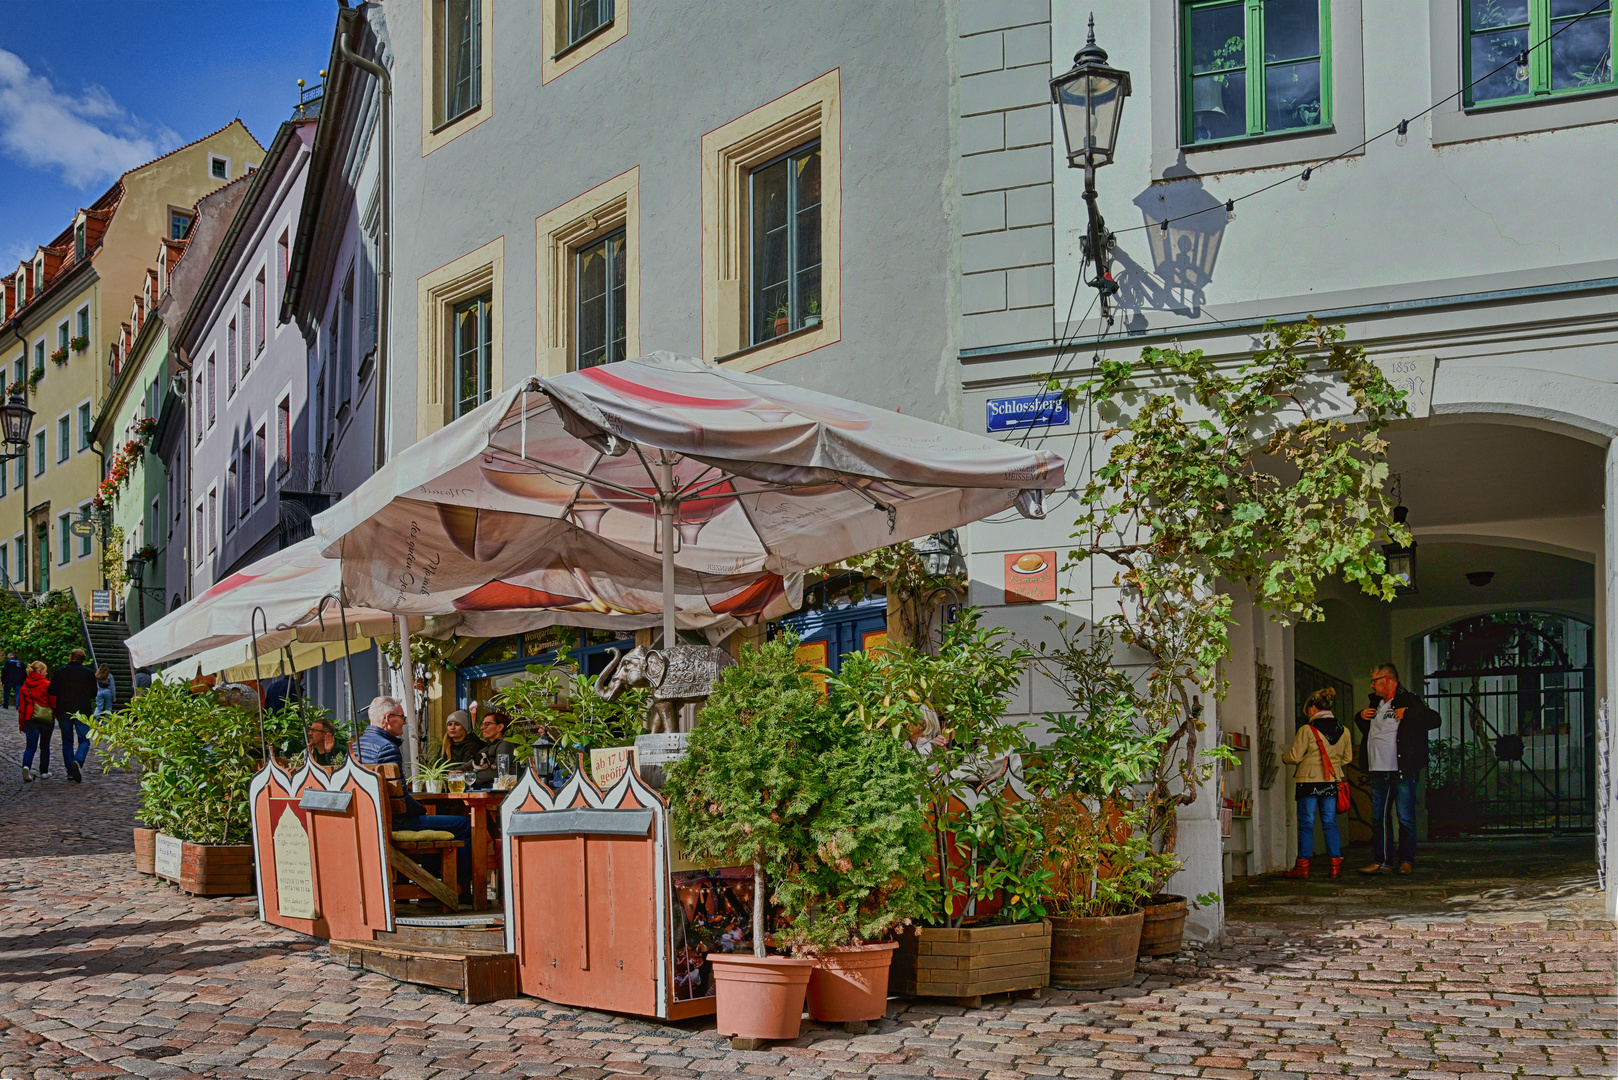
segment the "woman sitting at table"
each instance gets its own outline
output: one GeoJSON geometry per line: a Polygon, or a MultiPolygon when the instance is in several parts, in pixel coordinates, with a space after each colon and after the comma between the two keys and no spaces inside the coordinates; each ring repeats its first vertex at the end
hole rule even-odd
{"type": "Polygon", "coordinates": [[[477,761],[476,785],[481,788],[490,787],[503,768],[507,774],[515,774],[518,767],[515,747],[506,737],[506,732],[512,718],[500,711],[490,711],[481,718],[481,731],[485,745],[477,761]]]}
{"type": "Polygon", "coordinates": [[[477,759],[486,746],[483,740],[470,733],[470,716],[465,710],[455,710],[446,720],[442,752],[443,759],[453,766],[466,765],[476,765],[477,759]]]}

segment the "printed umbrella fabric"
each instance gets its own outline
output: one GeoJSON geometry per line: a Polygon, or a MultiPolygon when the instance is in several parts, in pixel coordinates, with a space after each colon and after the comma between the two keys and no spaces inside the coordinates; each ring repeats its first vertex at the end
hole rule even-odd
{"type": "MultiPolygon", "coordinates": [[[[234,644],[253,634],[255,609],[263,609],[264,619],[257,622],[259,655],[278,649],[293,641],[342,641],[344,618],[335,599],[327,600],[322,613],[322,597],[337,597],[342,582],[338,562],[324,557],[312,538],[277,552],[216,583],[205,592],[126,640],[132,663],[138,668],[234,644]]],[[[393,635],[394,629],[390,612],[351,607],[346,611],[349,636],[393,635]]]]}
{"type": "Polygon", "coordinates": [[[664,561],[656,500],[669,492],[678,498],[673,566],[679,625],[725,629],[778,617],[797,606],[796,581],[803,570],[973,521],[1016,506],[1029,516],[1042,515],[1043,492],[1063,485],[1061,457],[667,353],[656,354],[546,379],[530,379],[403,451],[346,499],[314,519],[315,540],[327,556],[340,559],[349,601],[397,613],[486,615],[479,623],[490,633],[504,620],[533,626],[535,614],[582,625],[653,626],[662,618],[664,561]],[[673,457],[672,488],[664,487],[663,451],[673,457]]]}

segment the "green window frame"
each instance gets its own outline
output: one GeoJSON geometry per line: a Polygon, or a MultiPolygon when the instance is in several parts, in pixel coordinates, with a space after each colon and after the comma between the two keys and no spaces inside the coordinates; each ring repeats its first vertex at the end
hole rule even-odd
{"type": "Polygon", "coordinates": [[[1181,144],[1188,146],[1216,145],[1261,137],[1318,131],[1332,127],[1332,93],[1330,0],[1182,0],[1180,7],[1181,144]],[[1289,21],[1295,31],[1309,15],[1316,15],[1315,41],[1287,32],[1289,21]],[[1318,79],[1318,94],[1310,95],[1311,75],[1318,79]],[[1289,97],[1288,87],[1302,87],[1289,97]]]}
{"type": "Polygon", "coordinates": [[[1466,108],[1486,108],[1610,90],[1617,86],[1613,72],[1614,24],[1611,0],[1587,16],[1594,0],[1463,0],[1462,77],[1466,108]],[[1512,64],[1495,72],[1525,50],[1529,50],[1527,68],[1512,64]],[[1473,81],[1486,76],[1485,81],[1474,86],[1473,81]]]}

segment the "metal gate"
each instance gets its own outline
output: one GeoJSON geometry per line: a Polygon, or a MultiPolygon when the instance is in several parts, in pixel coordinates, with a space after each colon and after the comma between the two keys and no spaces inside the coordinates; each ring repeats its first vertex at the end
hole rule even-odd
{"type": "Polygon", "coordinates": [[[1427,777],[1429,824],[1433,835],[1491,832],[1561,832],[1594,830],[1596,777],[1593,630],[1587,622],[1563,615],[1537,612],[1505,612],[1469,617],[1426,635],[1423,640],[1424,698],[1442,717],[1442,726],[1430,736],[1431,760],[1427,777]]]}

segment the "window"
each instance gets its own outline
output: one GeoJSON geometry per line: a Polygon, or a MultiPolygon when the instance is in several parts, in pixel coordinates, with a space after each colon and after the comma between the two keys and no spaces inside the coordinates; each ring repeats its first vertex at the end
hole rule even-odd
{"type": "Polygon", "coordinates": [[[291,413],[289,397],[283,397],[278,404],[276,421],[277,433],[277,470],[278,478],[286,475],[290,465],[291,437],[291,413]]]}
{"type": "Polygon", "coordinates": [[[230,172],[229,158],[210,154],[209,159],[209,169],[211,177],[218,180],[228,180],[230,172]]]}
{"type": "Polygon", "coordinates": [[[43,257],[39,257],[34,264],[34,279],[33,294],[36,295],[45,288],[45,267],[43,257]]]}
{"type": "Polygon", "coordinates": [[[58,463],[68,460],[71,453],[71,443],[70,418],[65,415],[58,418],[58,463]]]}
{"type": "Polygon", "coordinates": [[[26,570],[27,561],[26,556],[26,541],[24,536],[19,535],[14,538],[13,544],[15,555],[15,565],[19,583],[21,583],[26,570]]]}
{"type": "Polygon", "coordinates": [[[1330,39],[1327,0],[1189,0],[1182,8],[1183,73],[1181,95],[1183,142],[1189,145],[1323,127],[1331,124],[1329,55],[1323,44],[1330,39]]]}
{"type": "Polygon", "coordinates": [[[71,513],[61,513],[58,519],[58,561],[60,565],[67,565],[72,559],[71,513]]]}
{"type": "Polygon", "coordinates": [[[336,325],[336,346],[338,354],[337,379],[334,400],[340,414],[350,402],[350,387],[352,382],[354,337],[354,274],[351,266],[343,286],[336,325]]]}
{"type": "Polygon", "coordinates": [[[252,332],[253,313],[251,307],[250,296],[244,296],[241,306],[240,319],[240,327],[241,339],[240,346],[241,374],[244,379],[250,368],[254,352],[252,332]]]}
{"type": "MultiPolygon", "coordinates": [[[[82,559],[88,557],[92,554],[94,538],[92,534],[85,534],[78,537],[78,557],[82,559]]],[[[79,516],[81,520],[91,521],[90,504],[86,503],[79,507],[79,516]]]]}
{"type": "Polygon", "coordinates": [[[227,468],[224,499],[224,526],[227,533],[231,532],[234,528],[237,515],[235,510],[239,502],[244,501],[239,498],[238,471],[237,462],[233,456],[227,468]]]}
{"type": "Polygon", "coordinates": [[[422,81],[422,155],[430,153],[486,120],[491,114],[490,99],[493,88],[491,65],[493,0],[426,0],[427,16],[422,19],[422,54],[430,67],[422,81]]]}
{"type": "Polygon", "coordinates": [[[28,452],[25,446],[17,461],[13,488],[20,488],[24,485],[26,473],[28,457],[28,452]]]}
{"type": "Polygon", "coordinates": [[[35,343],[34,369],[37,371],[44,371],[45,367],[46,343],[44,338],[35,343]]]}
{"type": "Polygon", "coordinates": [[[1592,0],[1467,0],[1465,39],[1463,50],[1463,85],[1484,79],[1467,92],[1466,105],[1490,105],[1524,101],[1551,95],[1572,94],[1614,87],[1612,56],[1613,35],[1611,3],[1605,3],[1591,13],[1592,0]],[[1527,52],[1527,65],[1514,63],[1532,44],[1549,39],[1545,45],[1527,52]]]}
{"type": "Polygon", "coordinates": [[[449,123],[475,109],[481,101],[481,68],[481,4],[476,0],[441,0],[443,15],[443,84],[444,96],[440,123],[449,123]]]}
{"type": "Polygon", "coordinates": [[[65,319],[58,327],[58,349],[65,350],[68,348],[70,338],[69,323],[65,319]]]}
{"type": "Polygon", "coordinates": [[[24,383],[26,376],[26,350],[23,355],[17,358],[14,364],[14,381],[17,383],[24,383]]]}
{"type": "Polygon", "coordinates": [[[490,329],[492,301],[488,293],[456,306],[453,325],[454,388],[453,416],[458,417],[470,412],[489,398],[492,375],[490,344],[490,329]]]}
{"type": "Polygon", "coordinates": [[[260,270],[255,281],[254,296],[254,305],[256,317],[255,325],[255,353],[263,351],[266,339],[266,316],[267,292],[265,270],[260,270]]]}
{"type": "Polygon", "coordinates": [[[613,0],[567,0],[568,12],[568,32],[567,41],[570,46],[583,40],[612,22],[613,18],[613,0]]]}
{"type": "Polygon", "coordinates": [[[76,336],[83,339],[88,339],[90,331],[90,310],[88,305],[80,308],[76,314],[77,330],[76,336]]]}
{"type": "Polygon", "coordinates": [[[797,150],[752,171],[750,180],[752,267],[751,308],[753,315],[753,342],[757,344],[804,327],[807,318],[820,316],[820,154],[818,144],[797,150]]]}
{"type": "Polygon", "coordinates": [[[289,230],[283,230],[277,242],[277,269],[278,294],[284,297],[289,268],[290,249],[289,244],[289,230]]]}
{"type": "Polygon", "coordinates": [[[204,549],[205,523],[206,521],[203,502],[199,501],[195,508],[194,545],[194,560],[197,566],[201,566],[204,549]]]}
{"type": "Polygon", "coordinates": [[[206,523],[207,549],[208,553],[212,554],[217,550],[218,500],[217,488],[210,488],[207,494],[207,519],[206,523]]]}
{"type": "Polygon", "coordinates": [[[86,402],[79,405],[77,410],[78,420],[78,437],[77,450],[82,452],[90,447],[91,439],[91,427],[92,421],[90,404],[86,402]]]}
{"type": "Polygon", "coordinates": [[[46,464],[46,434],[43,430],[34,434],[34,460],[35,464],[34,475],[39,476],[44,475],[46,464]]]}
{"type": "Polygon", "coordinates": [[[210,353],[206,364],[207,374],[207,421],[209,429],[213,426],[217,417],[217,374],[216,353],[210,353]]]}
{"type": "Polygon", "coordinates": [[[840,341],[840,73],[833,71],[702,136],[703,354],[747,372],[840,341]]]}
{"type": "Polygon", "coordinates": [[[85,223],[81,221],[76,226],[74,231],[75,261],[83,261],[86,253],[87,228],[85,223]]]}
{"type": "Polygon", "coordinates": [[[227,327],[226,336],[227,364],[227,376],[228,384],[227,399],[235,393],[238,385],[237,370],[237,322],[233,319],[227,327]]]}
{"type": "Polygon", "coordinates": [[[10,576],[9,545],[0,544],[0,587],[9,588],[12,584],[10,576]]]}
{"type": "Polygon", "coordinates": [[[253,448],[253,464],[254,498],[255,502],[262,500],[266,494],[267,480],[266,473],[268,442],[267,427],[260,425],[255,434],[253,448]]]}
{"type": "Polygon", "coordinates": [[[181,211],[171,210],[169,231],[171,239],[176,240],[184,239],[192,221],[192,215],[181,211]]]}
{"type": "Polygon", "coordinates": [[[626,337],[626,232],[619,230],[579,250],[576,255],[575,277],[577,297],[576,328],[578,347],[576,366],[580,369],[625,359],[626,337]]]}

